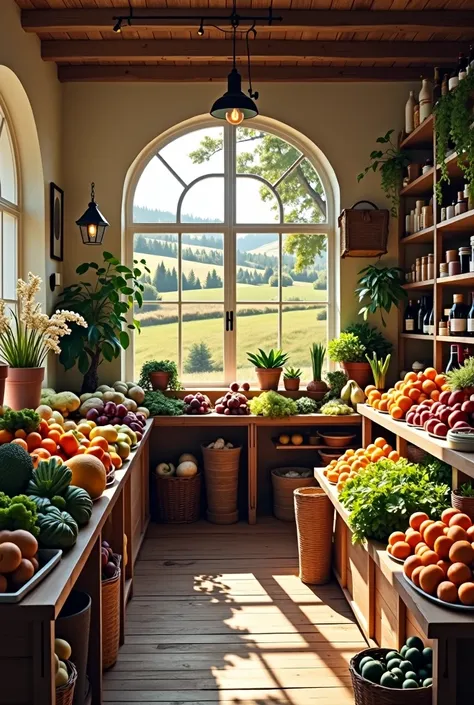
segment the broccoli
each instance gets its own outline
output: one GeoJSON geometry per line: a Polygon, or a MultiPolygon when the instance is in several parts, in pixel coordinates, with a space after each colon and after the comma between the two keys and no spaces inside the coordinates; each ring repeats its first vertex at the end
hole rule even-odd
{"type": "Polygon", "coordinates": [[[37,511],[34,501],[25,495],[18,495],[11,498],[0,491],[0,530],[12,530],[23,529],[38,537],[39,530],[36,525],[37,511]]]}

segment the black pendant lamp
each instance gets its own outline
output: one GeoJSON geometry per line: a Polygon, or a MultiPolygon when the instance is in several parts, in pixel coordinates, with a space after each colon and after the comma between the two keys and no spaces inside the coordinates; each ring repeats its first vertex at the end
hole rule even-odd
{"type": "Polygon", "coordinates": [[[80,230],[83,243],[89,245],[101,245],[102,243],[105,231],[109,224],[99,210],[95,200],[95,185],[93,181],[91,184],[91,200],[88,205],[87,209],[84,213],[76,222],[80,230]]]}

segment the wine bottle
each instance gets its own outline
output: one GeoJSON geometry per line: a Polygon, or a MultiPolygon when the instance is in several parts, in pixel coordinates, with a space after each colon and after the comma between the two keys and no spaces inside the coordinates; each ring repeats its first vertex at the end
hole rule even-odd
{"type": "Polygon", "coordinates": [[[433,105],[436,105],[439,100],[441,96],[441,76],[439,67],[435,67],[434,70],[433,94],[433,105]]]}
{"type": "Polygon", "coordinates": [[[458,77],[459,81],[463,80],[467,75],[467,71],[468,61],[465,55],[461,52],[459,55],[458,64],[458,77]]]}
{"type": "Polygon", "coordinates": [[[441,95],[444,96],[449,92],[449,78],[447,73],[445,73],[443,77],[442,83],[441,86],[441,95]]]}
{"type": "Polygon", "coordinates": [[[435,332],[435,323],[434,306],[431,310],[430,317],[429,316],[428,334],[433,336],[435,332]]]}
{"type": "Polygon", "coordinates": [[[462,294],[453,294],[453,305],[450,312],[450,335],[453,336],[465,335],[467,331],[467,324],[468,308],[464,303],[464,298],[462,294]]]}
{"type": "Polygon", "coordinates": [[[417,316],[416,332],[422,335],[423,331],[423,322],[426,311],[426,297],[422,295],[418,309],[417,316]]]}
{"type": "Polygon", "coordinates": [[[459,369],[461,366],[459,360],[458,345],[450,345],[450,357],[447,365],[445,371],[447,373],[455,369],[459,369]]]}
{"type": "Polygon", "coordinates": [[[428,335],[430,334],[430,320],[432,309],[431,299],[427,301],[426,311],[423,320],[423,334],[428,335]]]}
{"type": "Polygon", "coordinates": [[[412,300],[409,300],[405,311],[404,318],[404,329],[406,333],[415,333],[416,329],[416,312],[412,300]]]}
{"type": "Polygon", "coordinates": [[[468,314],[467,321],[467,335],[470,337],[474,337],[474,291],[471,295],[472,302],[471,307],[468,314]]]}

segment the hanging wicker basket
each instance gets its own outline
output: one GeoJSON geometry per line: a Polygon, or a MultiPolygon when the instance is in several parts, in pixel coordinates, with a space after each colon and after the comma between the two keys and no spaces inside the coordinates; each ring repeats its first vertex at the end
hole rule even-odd
{"type": "Polygon", "coordinates": [[[69,660],[65,661],[69,677],[69,678],[66,684],[56,688],[56,705],[72,705],[77,677],[77,671],[75,665],[69,660]]]}
{"type": "Polygon", "coordinates": [[[319,487],[302,487],[294,490],[295,515],[296,519],[299,557],[299,577],[303,583],[322,585],[330,580],[331,566],[332,541],[334,518],[334,508],[324,490],[319,487]]]}
{"type": "Polygon", "coordinates": [[[374,257],[387,253],[389,213],[388,209],[378,209],[376,205],[368,201],[359,201],[349,209],[344,209],[339,217],[338,222],[341,233],[341,257],[374,257]],[[372,208],[356,208],[362,204],[368,204],[372,208]]]}
{"type": "Polygon", "coordinates": [[[113,577],[102,580],[101,592],[102,598],[102,667],[105,670],[113,666],[117,659],[119,647],[120,635],[120,608],[121,556],[114,554],[112,561],[116,564],[116,571],[113,577]]]}
{"type": "Polygon", "coordinates": [[[200,517],[200,512],[202,477],[199,473],[192,477],[161,477],[155,473],[158,521],[165,523],[181,524],[196,522],[200,517]]]}
{"type": "Polygon", "coordinates": [[[271,473],[273,492],[273,511],[276,518],[282,521],[295,522],[294,490],[300,487],[310,486],[314,486],[316,482],[311,468],[301,467],[282,467],[273,469],[271,473]],[[300,477],[286,477],[286,472],[293,471],[300,473],[300,477]]]}

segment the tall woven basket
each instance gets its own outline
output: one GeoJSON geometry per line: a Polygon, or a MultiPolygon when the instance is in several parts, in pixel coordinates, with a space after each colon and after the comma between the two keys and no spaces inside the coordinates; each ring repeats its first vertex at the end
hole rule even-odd
{"type": "Polygon", "coordinates": [[[66,684],[56,688],[56,705],[72,705],[77,677],[77,671],[74,665],[71,661],[65,661],[67,668],[69,678],[66,684]]]}
{"type": "Polygon", "coordinates": [[[385,656],[390,652],[390,649],[378,648],[370,648],[362,651],[351,659],[349,668],[354,692],[354,699],[355,705],[431,705],[432,701],[432,687],[422,687],[415,689],[398,689],[388,688],[371,682],[361,676],[358,671],[358,667],[361,660],[366,656],[370,656],[375,659],[385,656]]]}
{"type": "Polygon", "coordinates": [[[165,523],[173,523],[180,524],[196,522],[200,516],[200,506],[202,481],[201,474],[199,473],[192,477],[161,477],[155,473],[158,521],[165,523]]]}
{"type": "Polygon", "coordinates": [[[225,449],[211,449],[202,444],[202,450],[204,465],[204,471],[207,501],[207,517],[210,522],[218,524],[231,524],[238,521],[238,482],[241,447],[225,449]]]}
{"type": "Polygon", "coordinates": [[[102,598],[102,666],[103,670],[110,668],[115,664],[118,655],[120,635],[120,589],[121,567],[120,569],[121,556],[114,554],[114,561],[116,564],[116,571],[114,576],[110,578],[102,580],[101,592],[102,598]]]}
{"type": "Polygon", "coordinates": [[[299,556],[299,576],[302,582],[309,584],[323,584],[329,581],[330,577],[333,527],[334,513],[333,506],[324,491],[319,487],[302,487],[294,490],[295,515],[296,519],[299,556]]]}
{"type": "Polygon", "coordinates": [[[295,522],[295,506],[293,494],[296,488],[308,486],[314,486],[316,483],[312,474],[308,477],[285,477],[283,474],[289,471],[306,472],[309,468],[299,467],[284,467],[273,469],[271,473],[273,492],[273,509],[275,517],[282,521],[295,522]]]}

